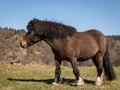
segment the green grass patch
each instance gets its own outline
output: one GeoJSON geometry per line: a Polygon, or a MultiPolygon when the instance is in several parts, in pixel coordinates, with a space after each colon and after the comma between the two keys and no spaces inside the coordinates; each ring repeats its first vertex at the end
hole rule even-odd
{"type": "Polygon", "coordinates": [[[114,67],[116,73],[117,79],[113,81],[107,81],[105,80],[102,86],[96,86],[95,87],[94,82],[96,78],[96,68],[94,67],[83,67],[79,66],[79,69],[82,77],[85,81],[85,85],[81,86],[75,86],[75,78],[72,71],[72,68],[68,67],[66,67],[62,66],[62,72],[61,76],[63,79],[63,84],[62,84],[58,86],[54,86],[50,84],[52,83],[54,78],[54,74],[55,66],[46,65],[40,64],[22,65],[16,66],[18,65],[12,65],[4,63],[0,63],[0,90],[120,90],[120,84],[119,86],[120,78],[120,67],[114,67]]]}

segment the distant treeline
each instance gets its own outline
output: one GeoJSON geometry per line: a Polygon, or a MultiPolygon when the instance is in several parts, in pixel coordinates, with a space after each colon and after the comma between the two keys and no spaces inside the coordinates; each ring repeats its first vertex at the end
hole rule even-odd
{"type": "Polygon", "coordinates": [[[3,27],[5,28],[0,27],[0,29],[8,30],[17,31],[25,31],[25,29],[16,29],[9,27],[10,28],[6,27],[3,27]]]}
{"type": "Polygon", "coordinates": [[[120,40],[120,35],[107,35],[107,37],[115,40],[120,40]]]}
{"type": "MultiPolygon", "coordinates": [[[[10,28],[6,27],[2,28],[0,26],[0,29],[9,30],[11,30],[15,32],[22,32],[20,31],[26,32],[25,29],[16,29],[9,27],[10,28]]],[[[120,35],[105,35],[109,38],[111,38],[115,40],[120,40],[120,35]]]]}

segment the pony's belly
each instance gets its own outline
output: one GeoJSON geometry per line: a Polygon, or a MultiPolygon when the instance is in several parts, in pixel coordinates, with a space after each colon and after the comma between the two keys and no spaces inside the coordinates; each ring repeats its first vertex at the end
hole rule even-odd
{"type": "Polygon", "coordinates": [[[81,58],[78,58],[77,61],[80,62],[86,61],[92,59],[90,58],[85,59],[81,58]]]}

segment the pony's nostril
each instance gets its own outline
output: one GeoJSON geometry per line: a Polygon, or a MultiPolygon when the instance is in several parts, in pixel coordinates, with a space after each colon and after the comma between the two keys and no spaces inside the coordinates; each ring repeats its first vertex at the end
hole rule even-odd
{"type": "Polygon", "coordinates": [[[20,43],[21,47],[26,48],[27,46],[27,42],[24,38],[23,41],[22,39],[20,43]]]}

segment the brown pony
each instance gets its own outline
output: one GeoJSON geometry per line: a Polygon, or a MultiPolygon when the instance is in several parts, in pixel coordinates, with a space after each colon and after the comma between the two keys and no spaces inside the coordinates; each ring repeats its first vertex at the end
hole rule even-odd
{"type": "Polygon", "coordinates": [[[54,54],[56,67],[55,72],[55,79],[53,83],[51,84],[56,85],[57,85],[62,82],[61,81],[60,77],[61,71],[61,67],[60,67],[63,60],[66,60],[70,62],[72,66],[74,75],[75,75],[77,81],[77,85],[83,85],[84,83],[83,79],[80,76],[80,74],[78,68],[77,61],[83,61],[91,59],[94,63],[97,69],[97,78],[95,84],[97,85],[101,85],[102,83],[102,77],[101,79],[102,74],[102,70],[104,67],[105,74],[108,80],[114,80],[115,78],[115,74],[113,68],[109,59],[108,49],[108,45],[106,37],[99,31],[97,30],[90,30],[83,32],[77,32],[76,29],[70,26],[64,25],[63,24],[49,21],[44,21],[36,19],[34,19],[30,21],[27,26],[28,31],[26,35],[21,42],[21,46],[25,48],[30,46],[42,40],[44,40],[51,48],[54,54]]]}

